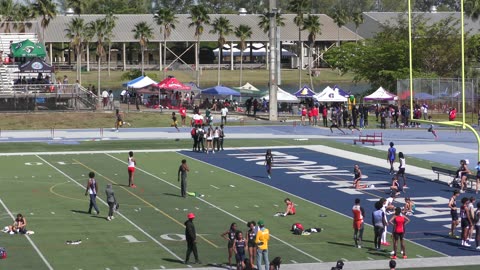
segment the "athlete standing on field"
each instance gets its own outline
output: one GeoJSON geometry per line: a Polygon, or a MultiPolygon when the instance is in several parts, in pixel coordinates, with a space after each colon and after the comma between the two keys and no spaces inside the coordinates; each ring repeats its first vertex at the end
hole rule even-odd
{"type": "Polygon", "coordinates": [[[271,180],[271,170],[273,163],[273,156],[270,149],[268,149],[265,156],[265,164],[269,180],[270,178],[271,180]]]}
{"type": "Polygon", "coordinates": [[[448,206],[450,208],[451,220],[452,218],[451,228],[449,234],[450,237],[453,238],[459,238],[459,237],[455,235],[455,230],[459,223],[458,218],[458,214],[456,204],[456,199],[459,195],[461,193],[457,190],[455,190],[452,197],[450,199],[448,206]]]}
{"type": "Polygon", "coordinates": [[[133,157],[133,151],[131,151],[129,152],[128,163],[128,172],[129,180],[128,178],[129,183],[129,187],[136,188],[136,186],[134,183],[134,174],[136,165],[136,161],[133,157]]]}
{"type": "Polygon", "coordinates": [[[409,223],[410,221],[407,217],[402,215],[401,213],[401,209],[402,208],[399,207],[395,208],[395,215],[388,222],[394,226],[392,234],[393,238],[393,254],[391,258],[392,259],[397,259],[396,250],[397,252],[397,245],[399,239],[400,241],[401,247],[401,251],[403,255],[403,259],[407,258],[405,249],[404,240],[403,242],[405,231],[405,225],[409,223]]]}
{"type": "Polygon", "coordinates": [[[393,142],[390,142],[390,148],[388,149],[387,156],[387,161],[390,165],[390,169],[389,173],[392,174],[394,173],[394,169],[393,165],[395,161],[396,157],[396,150],[393,142]]]}
{"type": "Polygon", "coordinates": [[[353,217],[353,225],[354,233],[353,237],[355,242],[355,246],[358,248],[361,248],[363,238],[364,222],[365,210],[360,205],[360,199],[356,197],[355,202],[355,203],[352,209],[353,217]]]}

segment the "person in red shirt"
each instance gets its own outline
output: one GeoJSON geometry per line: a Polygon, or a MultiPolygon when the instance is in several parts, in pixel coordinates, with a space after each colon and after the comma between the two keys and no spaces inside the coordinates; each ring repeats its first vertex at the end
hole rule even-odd
{"type": "Polygon", "coordinates": [[[364,208],[360,206],[360,199],[356,197],[354,206],[352,208],[353,217],[353,221],[354,237],[355,245],[357,248],[361,248],[363,238],[364,224],[364,220],[365,212],[364,208]]]}
{"type": "Polygon", "coordinates": [[[181,117],[181,122],[182,126],[185,126],[186,124],[186,108],[183,106],[181,106],[179,110],[179,113],[181,117]]]}
{"type": "Polygon", "coordinates": [[[312,125],[313,124],[312,120],[313,114],[311,109],[308,109],[307,112],[309,123],[309,125],[312,125]]]}
{"type": "Polygon", "coordinates": [[[328,115],[328,110],[326,105],[324,105],[322,111],[322,115],[323,123],[324,127],[328,127],[328,123],[327,119],[328,115]]]}
{"type": "Polygon", "coordinates": [[[393,237],[393,254],[391,258],[392,259],[397,259],[396,250],[397,252],[397,246],[398,240],[400,240],[401,246],[401,250],[403,255],[403,259],[406,259],[407,257],[405,249],[404,241],[403,240],[405,232],[405,226],[411,221],[407,217],[402,215],[401,213],[401,209],[402,208],[399,207],[395,208],[395,215],[388,222],[394,226],[392,235],[393,237]]]}
{"type": "Polygon", "coordinates": [[[455,121],[456,117],[456,108],[452,108],[449,113],[449,121],[455,121]]]}
{"type": "Polygon", "coordinates": [[[303,107],[302,105],[301,116],[301,123],[304,127],[305,126],[305,122],[307,114],[307,110],[304,105],[303,107]]]}
{"type": "Polygon", "coordinates": [[[317,124],[319,112],[318,105],[316,105],[312,108],[311,112],[312,112],[313,121],[313,125],[316,126],[317,124]]]}

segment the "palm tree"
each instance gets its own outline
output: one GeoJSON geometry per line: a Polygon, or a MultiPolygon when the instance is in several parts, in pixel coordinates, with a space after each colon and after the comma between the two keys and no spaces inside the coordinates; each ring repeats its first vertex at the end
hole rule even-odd
{"type": "Polygon", "coordinates": [[[349,18],[348,14],[347,14],[346,10],[339,6],[335,6],[333,11],[332,18],[337,25],[338,26],[337,33],[337,46],[340,46],[340,36],[339,31],[340,33],[340,28],[346,24],[348,22],[349,18]]]}
{"type": "Polygon", "coordinates": [[[56,15],[56,4],[52,1],[54,0],[36,0],[36,1],[33,5],[32,11],[33,9],[36,15],[43,17],[42,18],[41,22],[42,32],[42,39],[44,42],[45,38],[45,29],[49,24],[51,19],[53,19],[56,15]]]}
{"type": "MultiPolygon", "coordinates": [[[[262,29],[264,33],[268,33],[270,29],[270,20],[269,13],[267,12],[260,15],[260,21],[258,24],[258,26],[262,29]]],[[[281,13],[276,13],[276,25],[279,26],[285,26],[284,18],[281,13]]],[[[266,62],[268,66],[269,61],[268,59],[269,55],[268,53],[266,55],[266,62]]],[[[268,48],[266,48],[266,53],[267,51],[268,52],[268,48]]]]}
{"type": "Polygon", "coordinates": [[[316,38],[317,35],[321,33],[321,29],[322,23],[321,25],[319,16],[309,14],[305,20],[304,21],[303,30],[307,30],[309,33],[308,37],[309,47],[309,56],[308,54],[309,59],[309,63],[308,68],[309,66],[310,81],[310,85],[313,92],[314,90],[313,81],[312,70],[311,72],[312,60],[312,54],[313,48],[315,44],[316,38]]]}
{"type": "Polygon", "coordinates": [[[64,31],[66,32],[65,37],[70,40],[70,45],[74,48],[77,59],[76,63],[77,65],[76,72],[77,70],[77,75],[76,79],[81,83],[81,57],[83,49],[87,34],[87,27],[85,23],[83,18],[75,17],[68,22],[67,27],[64,31]]]}
{"type": "Polygon", "coordinates": [[[135,23],[134,29],[131,31],[134,32],[134,38],[139,40],[139,42],[141,49],[141,57],[142,64],[141,71],[143,76],[144,74],[144,53],[147,46],[148,42],[153,36],[153,29],[147,22],[143,21],[136,24],[135,23]]]}
{"type": "Polygon", "coordinates": [[[16,28],[18,32],[23,33],[27,30],[25,29],[30,29],[32,26],[32,22],[28,21],[33,18],[32,10],[27,6],[25,5],[18,5],[18,9],[16,13],[15,14],[15,19],[16,23],[14,27],[16,28]]]}
{"type": "Polygon", "coordinates": [[[115,29],[116,21],[119,18],[110,13],[106,15],[104,19],[106,28],[105,37],[105,41],[107,42],[108,46],[108,75],[110,78],[110,72],[111,54],[112,40],[114,36],[113,31],[114,27],[115,29]]]}
{"type": "Polygon", "coordinates": [[[464,6],[465,14],[469,17],[474,21],[477,21],[480,16],[480,1],[476,0],[464,0],[464,6]]]}
{"type": "MultiPolygon", "coordinates": [[[[98,75],[97,80],[98,78],[97,93],[98,97],[100,97],[101,87],[101,60],[105,53],[104,42],[105,44],[107,32],[109,27],[107,24],[107,20],[103,19],[97,19],[88,24],[88,28],[92,38],[96,39],[96,54],[98,59],[97,62],[98,71],[98,75]]],[[[98,99],[99,107],[102,100],[98,99]]]]}
{"type": "Polygon", "coordinates": [[[210,24],[210,16],[208,15],[208,11],[206,7],[202,5],[194,5],[190,10],[190,15],[189,19],[192,21],[189,25],[189,27],[195,27],[195,34],[194,34],[197,39],[197,43],[195,55],[195,66],[197,81],[197,86],[201,85],[200,84],[199,79],[199,60],[200,42],[200,38],[204,31],[204,24],[210,24]]]}
{"type": "MultiPolygon", "coordinates": [[[[165,8],[160,8],[154,16],[154,20],[155,19],[157,24],[163,26],[163,30],[161,27],[161,32],[163,32],[163,42],[164,40],[163,49],[163,65],[167,66],[166,65],[166,52],[167,44],[166,46],[167,38],[171,35],[171,31],[175,29],[175,24],[179,22],[177,17],[173,9],[165,8]]],[[[164,73],[164,77],[166,77],[166,71],[163,67],[164,73]]],[[[162,70],[162,63],[160,66],[160,70],[162,70]]]]}
{"type": "Polygon", "coordinates": [[[82,14],[86,7],[88,3],[87,2],[89,1],[81,0],[66,0],[66,4],[70,7],[73,8],[75,14],[79,15],[82,14]]]}
{"type": "MultiPolygon", "coordinates": [[[[223,56],[223,47],[226,42],[225,36],[227,36],[231,34],[233,30],[232,31],[232,26],[230,22],[226,17],[222,16],[220,16],[213,21],[212,26],[212,30],[209,32],[212,34],[218,34],[218,44],[219,48],[218,59],[217,83],[217,85],[220,85],[220,78],[221,64],[223,56]]],[[[230,49],[233,50],[233,48],[230,49]]]]}
{"type": "Polygon", "coordinates": [[[308,10],[310,6],[311,2],[312,1],[304,0],[291,0],[288,5],[288,9],[296,14],[294,18],[294,22],[298,28],[298,41],[297,46],[298,46],[299,68],[299,89],[300,89],[302,85],[301,78],[303,66],[303,53],[302,46],[303,42],[301,37],[302,27],[303,29],[304,16],[304,12],[308,10]]]}
{"type": "Polygon", "coordinates": [[[10,28],[10,24],[15,21],[15,17],[17,13],[18,5],[19,4],[14,3],[13,0],[4,0],[0,2],[0,18],[1,20],[0,27],[3,28],[3,32],[8,33],[10,33],[12,29],[10,28]]]}
{"type": "Polygon", "coordinates": [[[240,24],[239,26],[235,28],[235,36],[239,39],[240,39],[239,47],[240,51],[240,85],[238,86],[242,86],[243,82],[243,55],[244,51],[246,48],[246,40],[251,38],[253,32],[250,26],[244,24],[240,24]]]}
{"type": "Polygon", "coordinates": [[[352,20],[355,25],[356,43],[358,40],[358,29],[360,25],[364,23],[364,19],[363,14],[361,11],[356,11],[352,13],[352,20]]]}

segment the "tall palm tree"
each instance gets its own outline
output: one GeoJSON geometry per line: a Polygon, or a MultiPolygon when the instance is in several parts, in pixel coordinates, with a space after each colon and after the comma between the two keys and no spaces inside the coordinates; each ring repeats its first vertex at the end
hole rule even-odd
{"type": "Polygon", "coordinates": [[[15,17],[17,13],[18,8],[18,4],[14,3],[13,0],[4,0],[0,2],[0,18],[1,20],[0,27],[3,28],[3,32],[8,33],[10,33],[12,29],[11,28],[11,24],[15,21],[15,17]]]}
{"type": "Polygon", "coordinates": [[[344,8],[343,8],[339,6],[335,6],[333,10],[332,18],[337,25],[338,26],[337,33],[337,46],[340,46],[340,34],[339,34],[341,27],[345,25],[348,21],[349,20],[349,16],[344,8]]]}
{"type": "MultiPolygon", "coordinates": [[[[260,21],[258,24],[258,26],[262,29],[264,33],[268,33],[270,29],[270,17],[268,12],[267,12],[260,15],[260,21]]],[[[284,18],[281,13],[276,13],[276,25],[279,26],[285,26],[284,18]]],[[[268,66],[269,61],[268,59],[269,55],[270,54],[266,53],[266,62],[268,66]]],[[[268,48],[266,48],[266,52],[268,52],[268,48]]]]}
{"type": "MultiPolygon", "coordinates": [[[[219,47],[218,60],[217,82],[217,85],[220,85],[220,80],[221,64],[223,56],[223,47],[226,42],[226,38],[225,37],[231,34],[233,30],[230,22],[226,17],[222,16],[220,16],[213,21],[212,26],[212,30],[209,32],[212,34],[218,34],[218,40],[217,42],[219,47]]],[[[233,48],[230,49],[233,50],[233,48]]]]}
{"type": "Polygon", "coordinates": [[[302,86],[301,78],[303,66],[303,53],[302,46],[303,42],[301,36],[301,34],[303,26],[304,18],[304,14],[310,7],[311,1],[305,0],[291,0],[288,4],[288,9],[297,15],[294,18],[294,22],[296,25],[298,29],[298,43],[297,43],[299,62],[299,90],[302,86]]]}
{"type": "Polygon", "coordinates": [[[40,22],[42,29],[42,39],[44,43],[45,37],[45,29],[49,24],[52,18],[53,19],[56,15],[56,6],[55,2],[52,1],[54,0],[36,0],[36,1],[33,5],[33,9],[36,15],[40,16],[42,17],[41,24],[40,22]]]}
{"type": "Polygon", "coordinates": [[[308,54],[309,63],[308,67],[309,67],[310,80],[310,84],[312,91],[314,91],[313,80],[312,72],[311,68],[312,64],[312,54],[313,48],[315,44],[316,38],[317,35],[321,33],[321,29],[322,23],[321,25],[319,16],[309,14],[305,20],[304,19],[303,30],[307,30],[309,34],[308,36],[309,48],[309,56],[308,54]]]}
{"type": "Polygon", "coordinates": [[[139,42],[141,49],[141,62],[142,60],[141,69],[142,75],[144,75],[144,55],[148,42],[153,36],[153,29],[147,22],[143,21],[136,24],[135,23],[134,29],[131,31],[134,32],[134,38],[139,40],[139,42]]]}
{"type": "Polygon", "coordinates": [[[251,38],[252,34],[253,33],[251,28],[249,25],[241,24],[235,28],[235,36],[239,39],[240,39],[239,47],[240,51],[240,77],[239,86],[242,86],[243,82],[243,55],[244,51],[246,48],[246,40],[251,38]]]}
{"type": "MultiPolygon", "coordinates": [[[[163,31],[163,43],[164,41],[163,48],[163,65],[167,66],[166,65],[166,57],[167,39],[171,34],[172,30],[174,30],[176,25],[179,21],[173,9],[167,8],[160,8],[154,16],[154,20],[155,19],[157,24],[162,26],[161,31],[162,33],[163,31]]],[[[159,69],[163,69],[164,75],[165,78],[166,76],[166,69],[161,67],[163,66],[161,64],[159,69]]]]}
{"type": "Polygon", "coordinates": [[[355,25],[356,43],[358,40],[358,29],[360,25],[364,23],[364,19],[363,14],[361,11],[358,10],[352,13],[352,20],[355,25]]]}
{"type": "Polygon", "coordinates": [[[85,23],[83,18],[77,17],[73,17],[67,24],[67,28],[63,31],[65,31],[65,37],[70,40],[70,45],[74,48],[77,59],[76,63],[77,67],[76,69],[77,73],[76,79],[81,83],[81,57],[83,49],[87,34],[87,27],[85,23]]]}
{"type": "Polygon", "coordinates": [[[199,77],[199,60],[200,42],[200,38],[204,31],[204,25],[210,24],[210,18],[207,8],[203,5],[194,5],[190,10],[190,14],[189,18],[192,22],[190,23],[188,27],[195,27],[195,33],[194,35],[197,39],[197,43],[195,55],[195,66],[197,81],[197,86],[201,85],[200,84],[199,77]]]}
{"type": "Polygon", "coordinates": [[[18,5],[18,8],[16,13],[15,14],[15,19],[16,23],[14,27],[15,27],[18,32],[23,33],[28,29],[32,28],[32,22],[28,20],[33,18],[32,10],[29,6],[23,5],[18,5]]]}
{"type": "Polygon", "coordinates": [[[75,14],[79,15],[83,13],[85,10],[88,3],[87,2],[89,1],[81,0],[66,0],[66,4],[70,7],[73,8],[75,14]]]}
{"type": "MultiPolygon", "coordinates": [[[[98,97],[100,97],[101,89],[101,60],[105,53],[104,42],[105,44],[108,28],[107,22],[104,18],[100,18],[92,21],[88,24],[88,28],[93,40],[96,40],[96,52],[97,58],[98,75],[97,80],[98,78],[97,93],[98,97]]],[[[99,107],[102,100],[98,99],[99,107]]]]}
{"type": "Polygon", "coordinates": [[[104,19],[106,28],[105,36],[105,40],[108,46],[108,75],[110,78],[110,72],[111,54],[112,40],[114,36],[113,31],[115,27],[116,23],[116,20],[119,18],[110,13],[106,15],[104,19]]]}

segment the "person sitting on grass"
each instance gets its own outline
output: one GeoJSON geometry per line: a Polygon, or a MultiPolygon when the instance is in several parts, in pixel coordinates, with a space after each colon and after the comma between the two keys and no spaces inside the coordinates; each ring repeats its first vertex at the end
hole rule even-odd
{"type": "Polygon", "coordinates": [[[288,198],[287,197],[284,201],[286,205],[286,209],[285,212],[278,212],[274,215],[277,216],[282,216],[284,217],[288,215],[295,215],[296,211],[294,203],[288,198]]]}
{"type": "Polygon", "coordinates": [[[17,233],[26,234],[27,232],[26,228],[27,222],[23,215],[19,213],[16,218],[13,224],[14,225],[8,226],[8,233],[12,234],[17,233]]]}
{"type": "Polygon", "coordinates": [[[410,197],[406,197],[405,200],[405,205],[402,210],[402,213],[405,215],[410,216],[408,215],[413,215],[415,210],[415,205],[414,201],[411,200],[410,197]]]}
{"type": "Polygon", "coordinates": [[[392,179],[392,184],[390,188],[392,194],[395,194],[397,196],[401,194],[399,193],[403,190],[402,189],[399,183],[397,176],[394,176],[392,179]]]}

